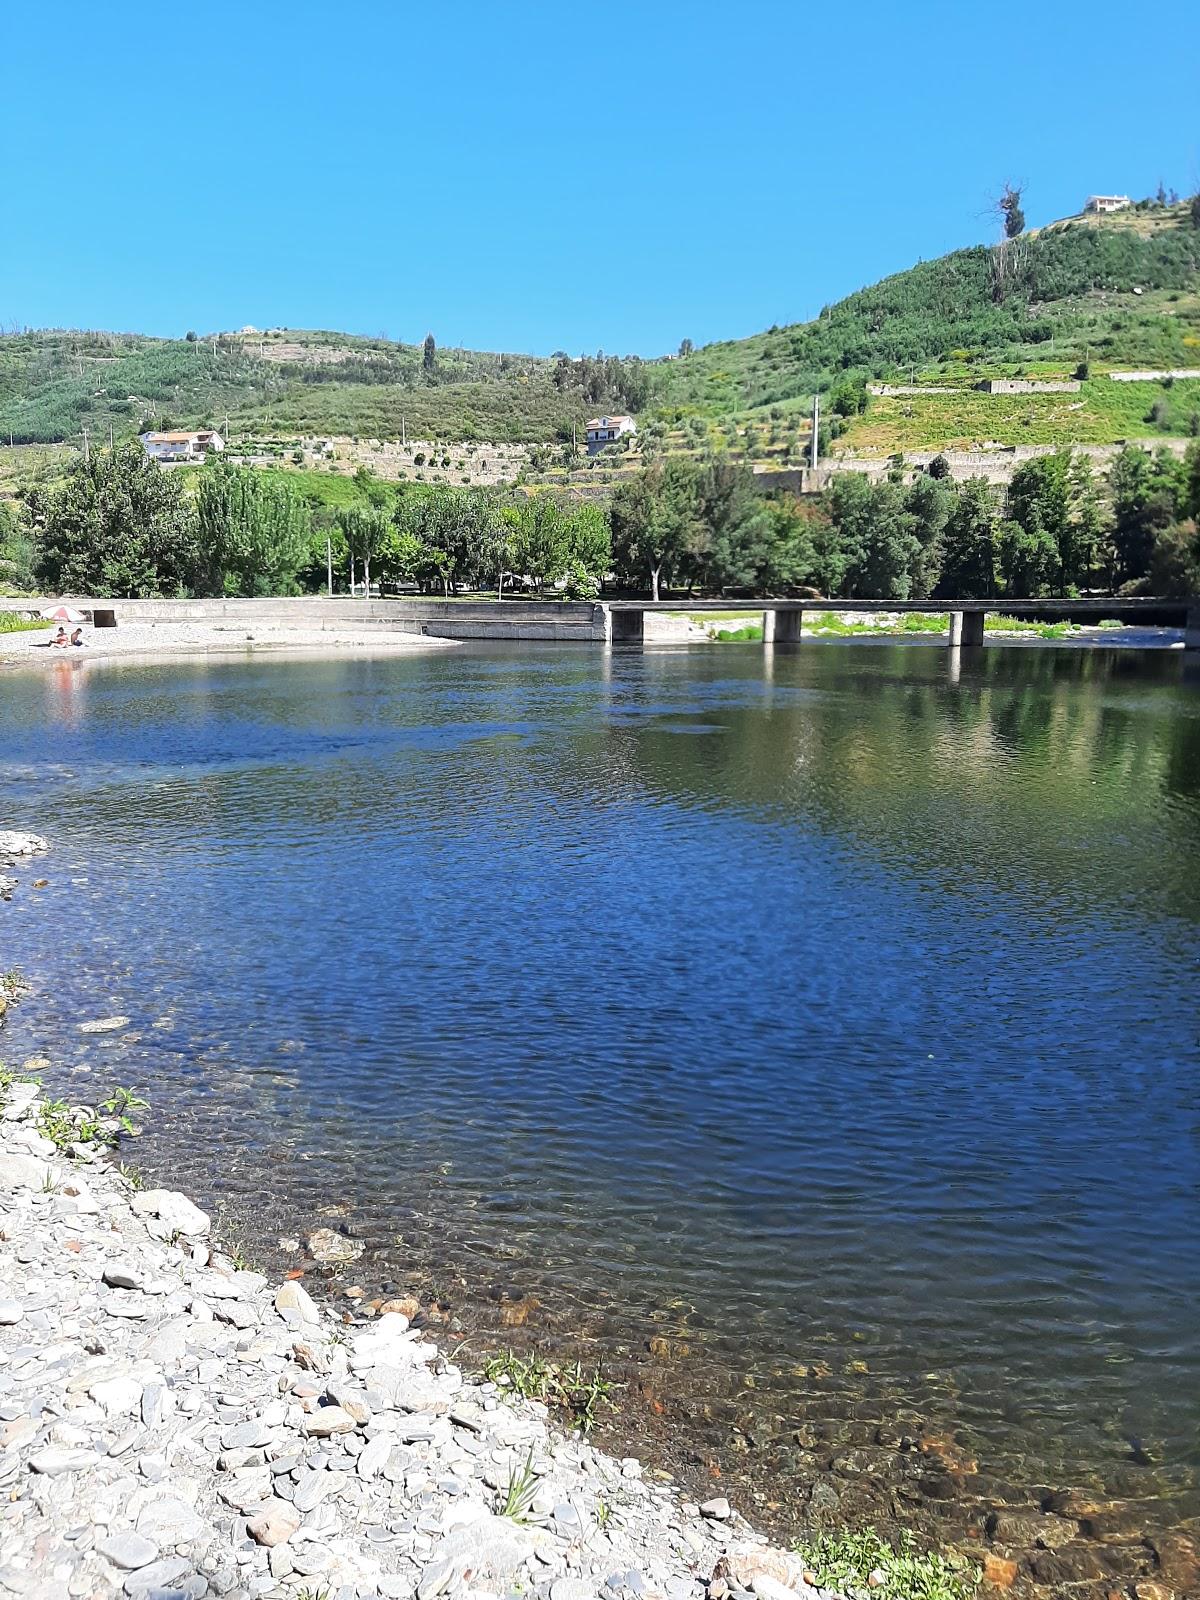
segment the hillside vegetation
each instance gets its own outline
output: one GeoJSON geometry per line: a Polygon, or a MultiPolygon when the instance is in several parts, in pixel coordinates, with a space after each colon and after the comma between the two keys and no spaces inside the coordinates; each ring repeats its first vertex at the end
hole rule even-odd
{"type": "Polygon", "coordinates": [[[937,377],[948,362],[959,376],[1005,375],[1026,362],[1093,360],[1107,367],[1200,366],[1200,231],[1192,226],[1187,206],[1161,207],[1161,226],[1145,232],[1137,224],[1140,212],[1126,212],[1102,219],[1074,219],[996,247],[976,246],[915,266],[824,308],[816,320],[705,348],[666,364],[658,391],[659,403],[720,414],[804,399],[849,379],[937,377]]]}
{"type": "Polygon", "coordinates": [[[1200,425],[1200,384],[1122,385],[1107,378],[1110,368],[1200,367],[1200,235],[1189,206],[1146,203],[1112,217],[1071,219],[996,247],[974,246],[915,266],[824,308],[815,320],[659,360],[545,357],[422,347],[325,331],[281,330],[174,340],[58,330],[0,335],[0,442],[43,443],[132,434],[149,426],[228,425],[236,437],[284,431],[300,434],[538,443],[565,442],[595,410],[627,409],[668,429],[695,420],[737,438],[759,428],[781,450],[798,445],[813,393],[823,394],[837,448],[883,454],[919,448],[1011,444],[1106,443],[1133,437],[1185,436],[1200,425]],[[1083,367],[1083,389],[1078,395],[984,396],[972,386],[986,376],[1065,377],[1083,367]],[[953,394],[868,398],[864,385],[875,380],[953,387],[953,394]]]}

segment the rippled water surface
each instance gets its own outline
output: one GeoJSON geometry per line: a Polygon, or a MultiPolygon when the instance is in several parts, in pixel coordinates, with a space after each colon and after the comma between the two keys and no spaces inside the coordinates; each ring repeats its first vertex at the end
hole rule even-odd
{"type": "Polygon", "coordinates": [[[482,1342],[539,1343],[603,1358],[646,1432],[790,1506],[840,1451],[865,1457],[829,1480],[900,1483],[895,1433],[927,1439],[968,1500],[1081,1485],[1185,1523],[1198,1506],[1200,1195],[1197,984],[1200,910],[1200,697],[1175,654],[991,647],[962,666],[942,648],[812,645],[793,650],[465,651],[404,659],[115,665],[74,662],[0,675],[3,820],[51,836],[45,887],[0,906],[0,965],[22,964],[37,985],[8,1028],[9,1057],[46,1050],[58,1081],[133,1084],[154,1102],[144,1164],[220,1201],[263,1249],[317,1224],[325,1206],[368,1250],[339,1283],[411,1289],[482,1342]],[[124,1036],[81,1037],[77,1022],[119,1011],[133,1020],[124,1036]]]}

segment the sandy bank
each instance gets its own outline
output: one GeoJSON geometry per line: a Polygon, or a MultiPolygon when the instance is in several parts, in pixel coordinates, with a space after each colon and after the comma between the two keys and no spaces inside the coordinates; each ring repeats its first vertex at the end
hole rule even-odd
{"type": "Polygon", "coordinates": [[[131,657],[291,652],[336,655],[391,655],[456,647],[456,641],[395,630],[340,630],[292,625],[189,622],[123,623],[114,629],[84,629],[86,643],[83,648],[49,646],[41,631],[0,635],[0,661],[31,663],[131,657]]]}

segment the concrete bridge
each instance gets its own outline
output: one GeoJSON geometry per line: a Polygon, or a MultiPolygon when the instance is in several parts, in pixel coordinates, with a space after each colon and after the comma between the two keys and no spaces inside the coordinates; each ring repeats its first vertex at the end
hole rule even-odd
{"type": "Polygon", "coordinates": [[[612,644],[642,644],[645,615],[654,612],[685,612],[689,615],[745,613],[748,621],[761,618],[764,643],[798,642],[802,636],[804,613],[868,614],[949,612],[948,644],[951,648],[980,647],[984,641],[984,618],[990,613],[1036,622],[1070,622],[1095,625],[1107,620],[1148,627],[1182,628],[1186,650],[1200,650],[1200,596],[1187,599],[1090,599],[906,601],[812,599],[669,601],[615,600],[602,605],[608,617],[607,636],[612,644]]]}

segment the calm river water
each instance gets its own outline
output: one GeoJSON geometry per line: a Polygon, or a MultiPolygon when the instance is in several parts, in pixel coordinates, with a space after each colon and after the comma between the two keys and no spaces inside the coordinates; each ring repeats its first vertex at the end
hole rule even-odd
{"type": "Polygon", "coordinates": [[[974,1525],[995,1505],[1035,1505],[1068,1487],[1176,1529],[1200,1514],[1200,1042],[1200,691],[1184,684],[1180,654],[992,647],[957,671],[941,647],[816,644],[789,651],[737,646],[634,652],[466,650],[412,658],[103,665],[77,662],[0,673],[2,821],[50,835],[49,885],[0,907],[0,966],[23,965],[37,992],[12,1014],[5,1055],[49,1054],[55,1083],[134,1086],[154,1104],[138,1160],[217,1205],[258,1251],[331,1221],[367,1244],[332,1287],[418,1294],[474,1350],[530,1344],[602,1360],[619,1388],[624,1432],[684,1472],[722,1474],[787,1518],[805,1514],[814,1480],[850,1511],[974,1525]],[[133,1019],[122,1036],[81,1036],[78,1021],[119,1012],[133,1019]]]}

